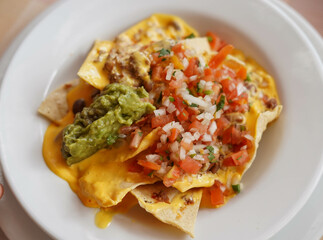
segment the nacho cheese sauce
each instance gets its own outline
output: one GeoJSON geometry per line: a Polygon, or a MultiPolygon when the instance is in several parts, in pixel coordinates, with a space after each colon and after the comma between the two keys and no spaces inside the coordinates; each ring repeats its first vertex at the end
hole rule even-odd
{"type": "Polygon", "coordinates": [[[125,212],[138,203],[142,207],[162,221],[175,226],[193,236],[195,219],[199,207],[217,208],[223,205],[241,190],[241,178],[254,159],[260,138],[268,123],[278,117],[281,107],[273,78],[251,58],[245,57],[243,53],[226,43],[213,33],[208,31],[205,37],[199,37],[198,33],[178,17],[160,14],[155,14],[118,36],[114,41],[96,41],[93,47],[79,71],[80,83],[67,93],[68,112],[63,119],[51,123],[44,136],[43,155],[46,163],[53,172],[67,182],[86,207],[99,208],[95,218],[96,225],[101,228],[108,226],[115,214],[125,212]],[[110,83],[124,84],[135,88],[143,86],[149,94],[149,100],[157,109],[151,114],[147,114],[141,119],[130,126],[120,127],[118,142],[111,147],[102,149],[85,159],[69,166],[61,153],[63,129],[74,121],[73,104],[79,99],[84,99],[86,106],[90,106],[97,91],[102,90],[110,83]],[[194,219],[190,223],[180,221],[183,216],[194,219]],[[268,120],[264,117],[263,113],[268,113],[268,120]],[[194,214],[187,217],[188,211],[191,215],[194,206],[194,214]],[[168,217],[162,217],[165,212],[169,213],[168,217]],[[192,197],[191,201],[186,199],[188,195],[192,197]],[[175,217],[171,219],[172,211],[175,217]]]}

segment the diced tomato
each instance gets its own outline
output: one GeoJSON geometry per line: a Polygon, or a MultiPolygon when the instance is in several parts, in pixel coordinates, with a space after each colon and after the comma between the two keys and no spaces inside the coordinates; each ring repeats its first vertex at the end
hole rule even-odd
{"type": "Polygon", "coordinates": [[[236,165],[231,156],[230,156],[226,158],[225,158],[222,163],[222,166],[228,167],[229,166],[236,166],[236,165]]]}
{"type": "Polygon", "coordinates": [[[189,113],[184,109],[181,111],[180,111],[179,115],[177,117],[180,122],[182,121],[186,121],[189,117],[189,113]]]}
{"type": "Polygon", "coordinates": [[[230,100],[235,98],[236,96],[237,98],[237,87],[238,83],[236,81],[229,79],[225,79],[221,81],[222,88],[224,93],[226,94],[226,98],[230,100]]]}
{"type": "Polygon", "coordinates": [[[189,60],[189,64],[187,68],[185,69],[184,74],[188,77],[195,75],[197,75],[199,73],[198,68],[198,62],[199,62],[197,58],[195,57],[194,57],[189,60]]]}
{"type": "Polygon", "coordinates": [[[222,165],[225,166],[241,166],[245,164],[245,163],[249,161],[249,155],[247,151],[248,150],[242,150],[236,153],[231,154],[231,155],[224,159],[222,165]]]}
{"type": "Polygon", "coordinates": [[[160,66],[155,66],[154,68],[153,66],[151,78],[153,81],[163,81],[164,77],[163,79],[163,68],[160,66]]]}
{"type": "Polygon", "coordinates": [[[221,186],[218,182],[214,182],[216,183],[210,188],[211,199],[211,203],[214,207],[218,205],[220,205],[224,203],[224,195],[220,187],[221,186]]]}
{"type": "Polygon", "coordinates": [[[144,160],[138,160],[138,164],[146,168],[153,170],[159,170],[161,166],[155,163],[144,160]]]}
{"type": "Polygon", "coordinates": [[[197,120],[194,121],[190,124],[189,129],[197,129],[198,132],[202,135],[206,133],[208,128],[208,126],[207,125],[203,125],[202,123],[197,120]]]}
{"type": "Polygon", "coordinates": [[[211,82],[215,81],[215,78],[211,69],[210,68],[206,68],[205,70],[204,68],[204,76],[203,80],[208,81],[213,81],[211,82]]]}
{"type": "Polygon", "coordinates": [[[177,96],[174,96],[174,104],[176,107],[180,112],[184,110],[186,106],[183,102],[183,99],[177,96]]]}
{"type": "Polygon", "coordinates": [[[227,44],[226,43],[220,39],[217,35],[211,32],[207,32],[206,35],[209,39],[209,43],[212,50],[218,51],[223,47],[227,44]]]}
{"type": "Polygon", "coordinates": [[[223,134],[224,130],[230,126],[230,121],[226,118],[223,116],[222,116],[218,119],[216,119],[217,129],[215,133],[216,136],[221,136],[223,134]]]}
{"type": "Polygon", "coordinates": [[[152,118],[151,120],[152,128],[160,127],[165,125],[170,122],[174,121],[174,117],[171,115],[163,115],[161,116],[157,116],[152,118]]]}
{"type": "Polygon", "coordinates": [[[128,166],[128,171],[131,172],[142,172],[143,168],[143,167],[138,164],[136,160],[132,161],[131,161],[128,166]]]}
{"type": "Polygon", "coordinates": [[[198,115],[200,112],[198,108],[192,107],[188,107],[187,110],[190,116],[194,115],[198,115]]]}
{"type": "Polygon", "coordinates": [[[181,176],[182,171],[178,166],[174,165],[170,171],[164,176],[163,180],[163,184],[167,187],[168,187],[172,186],[175,181],[181,176]]]}
{"type": "Polygon", "coordinates": [[[243,80],[246,79],[247,75],[247,71],[246,67],[242,66],[238,72],[237,73],[237,77],[243,80]]]}
{"type": "Polygon", "coordinates": [[[184,51],[185,51],[182,44],[180,43],[178,44],[177,44],[172,47],[172,51],[173,51],[175,55],[179,56],[181,59],[184,55],[184,51]]]}
{"type": "Polygon", "coordinates": [[[177,138],[180,132],[179,129],[175,128],[172,128],[171,131],[171,133],[169,137],[168,138],[170,143],[173,143],[177,138]]]}
{"type": "Polygon", "coordinates": [[[242,134],[240,130],[239,130],[234,126],[230,126],[229,128],[224,131],[222,138],[222,143],[225,144],[240,144],[242,140],[242,134]]]}
{"type": "Polygon", "coordinates": [[[193,147],[193,142],[189,143],[182,141],[181,141],[180,145],[186,150],[188,151],[192,149],[193,147]]]}
{"type": "Polygon", "coordinates": [[[136,149],[138,148],[140,143],[141,143],[143,136],[143,132],[139,129],[138,128],[130,135],[132,135],[132,139],[129,146],[132,149],[136,149]]]}
{"type": "Polygon", "coordinates": [[[169,148],[167,144],[164,144],[160,147],[162,148],[156,148],[155,152],[163,155],[164,154],[169,150],[169,148]]]}
{"type": "Polygon", "coordinates": [[[169,88],[173,90],[176,89],[180,88],[182,86],[184,79],[180,80],[171,80],[169,83],[169,88]]]}
{"type": "Polygon", "coordinates": [[[188,156],[185,158],[186,159],[179,162],[180,167],[186,172],[191,174],[195,174],[198,173],[202,166],[203,165],[199,162],[195,160],[188,156]]]}
{"type": "Polygon", "coordinates": [[[240,151],[232,154],[231,157],[233,160],[235,164],[235,165],[240,166],[246,163],[246,161],[247,163],[249,159],[249,155],[247,151],[248,150],[242,150],[240,151]]]}
{"type": "Polygon", "coordinates": [[[218,53],[218,54],[212,57],[209,63],[210,68],[212,68],[216,69],[225,59],[227,55],[229,55],[234,48],[232,45],[227,45],[221,49],[218,53]]]}

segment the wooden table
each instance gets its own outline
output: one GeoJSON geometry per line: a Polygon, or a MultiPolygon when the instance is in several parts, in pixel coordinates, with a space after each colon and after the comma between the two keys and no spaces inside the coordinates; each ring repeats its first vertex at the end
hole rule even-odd
{"type": "MultiPolygon", "coordinates": [[[[0,0],[0,31],[1,35],[0,42],[0,58],[6,50],[10,44],[20,31],[36,16],[41,12],[48,7],[58,0],[0,0]]],[[[323,0],[283,0],[295,9],[302,15],[316,28],[319,33],[323,36],[323,0]]],[[[7,239],[1,230],[1,225],[0,228],[0,239],[7,239]]],[[[323,240],[323,237],[320,239],[323,240]]]]}

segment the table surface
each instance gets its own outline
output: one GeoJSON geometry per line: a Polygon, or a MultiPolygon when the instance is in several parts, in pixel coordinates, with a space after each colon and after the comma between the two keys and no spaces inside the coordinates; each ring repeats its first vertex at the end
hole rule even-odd
{"type": "MultiPolygon", "coordinates": [[[[0,0],[0,30],[1,34],[0,43],[0,58],[4,53],[14,39],[30,21],[34,18],[40,13],[52,4],[58,0],[0,0]]],[[[319,33],[323,36],[323,0],[283,0],[297,11],[310,22],[319,33]]],[[[1,225],[0,227],[0,239],[6,239],[6,238],[1,230],[1,225]]]]}

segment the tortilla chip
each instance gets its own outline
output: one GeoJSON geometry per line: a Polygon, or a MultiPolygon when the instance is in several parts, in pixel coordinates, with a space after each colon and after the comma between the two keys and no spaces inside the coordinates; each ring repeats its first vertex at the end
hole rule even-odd
{"type": "Polygon", "coordinates": [[[108,73],[104,71],[104,66],[110,51],[118,42],[118,47],[122,47],[122,44],[132,44],[136,42],[142,45],[148,44],[152,41],[159,41],[165,39],[180,39],[192,33],[196,36],[198,36],[197,31],[189,26],[181,19],[175,16],[160,14],[155,14],[150,17],[142,21],[119,35],[114,42],[110,41],[96,41],[94,45],[80,69],[77,75],[96,88],[102,90],[106,85],[110,83],[108,73]]]}
{"type": "Polygon", "coordinates": [[[93,164],[88,168],[86,170],[82,177],[78,181],[79,186],[81,191],[83,195],[96,201],[100,207],[110,207],[115,205],[122,201],[126,194],[138,186],[146,184],[151,184],[159,180],[153,177],[150,177],[141,173],[131,172],[128,171],[129,166],[129,162],[125,162],[107,161],[108,162],[97,164],[93,164]]]}
{"type": "Polygon", "coordinates": [[[111,41],[96,41],[93,47],[89,53],[85,61],[82,65],[78,73],[78,76],[96,88],[101,90],[108,84],[109,84],[108,74],[103,70],[108,54],[112,47],[114,43],[111,41]]]}
{"type": "Polygon", "coordinates": [[[176,227],[188,234],[192,237],[194,237],[194,228],[200,203],[202,196],[202,189],[193,189],[183,193],[180,192],[174,188],[167,188],[161,182],[150,185],[141,186],[131,191],[131,193],[138,199],[139,205],[143,208],[148,212],[152,214],[161,221],[165,223],[176,227]]]}
{"type": "Polygon", "coordinates": [[[61,119],[67,114],[68,110],[68,104],[66,98],[68,92],[74,87],[79,84],[79,79],[78,79],[71,81],[61,86],[49,94],[44,101],[43,101],[38,109],[38,112],[42,115],[47,118],[51,121],[57,121],[61,119]]]}
{"type": "Polygon", "coordinates": [[[261,113],[257,119],[256,128],[255,138],[254,142],[255,146],[255,150],[251,160],[247,163],[241,176],[249,169],[255,159],[257,150],[263,133],[267,128],[267,125],[271,122],[278,118],[281,112],[283,107],[282,105],[277,105],[272,111],[268,111],[261,113]]]}

